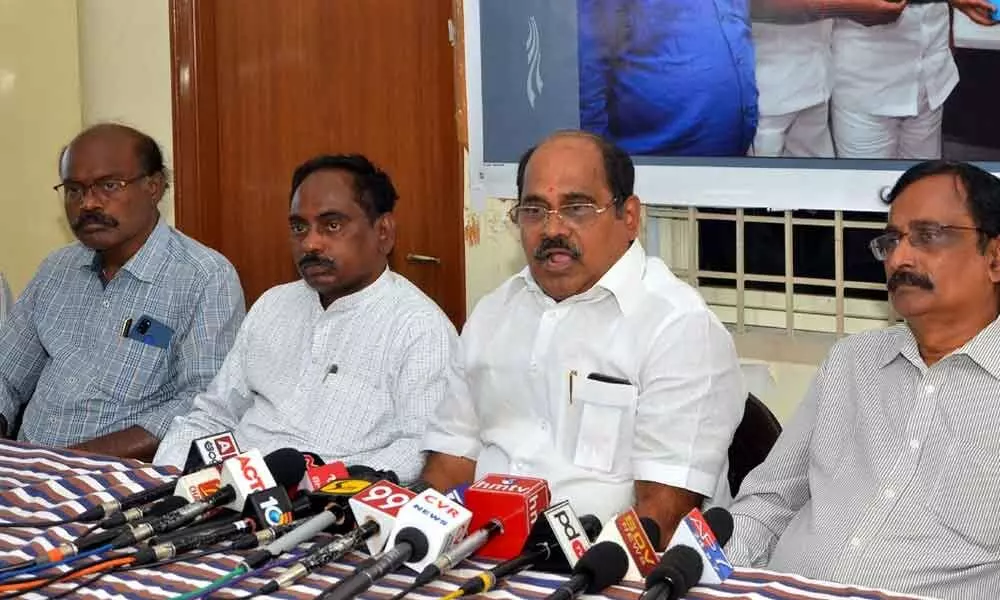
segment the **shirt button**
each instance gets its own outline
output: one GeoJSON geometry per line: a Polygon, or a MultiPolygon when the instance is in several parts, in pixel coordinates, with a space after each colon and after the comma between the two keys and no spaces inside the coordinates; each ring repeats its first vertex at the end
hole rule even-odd
{"type": "Polygon", "coordinates": [[[542,422],[540,426],[543,432],[547,432],[549,428],[547,422],[542,422]]]}
{"type": "Polygon", "coordinates": [[[920,445],[920,444],[919,440],[915,439],[911,439],[909,443],[910,448],[914,450],[918,449],[920,445]]]}
{"type": "Polygon", "coordinates": [[[858,537],[853,537],[850,541],[851,546],[855,548],[859,547],[861,544],[861,539],[858,537]]]}
{"type": "Polygon", "coordinates": [[[106,308],[109,308],[110,306],[110,301],[105,299],[105,300],[102,301],[102,306],[106,308]]]}
{"type": "Polygon", "coordinates": [[[935,390],[935,389],[934,385],[930,385],[925,386],[924,390],[926,394],[932,394],[935,390]]]}
{"type": "Polygon", "coordinates": [[[75,385],[77,382],[77,378],[73,376],[71,376],[67,378],[67,383],[71,385],[75,385]]]}
{"type": "Polygon", "coordinates": [[[890,489],[886,489],[883,494],[886,499],[892,499],[896,496],[894,490],[890,489]]]}
{"type": "Polygon", "coordinates": [[[537,362],[533,361],[530,364],[530,370],[533,371],[537,371],[537,366],[538,368],[537,362]]]}

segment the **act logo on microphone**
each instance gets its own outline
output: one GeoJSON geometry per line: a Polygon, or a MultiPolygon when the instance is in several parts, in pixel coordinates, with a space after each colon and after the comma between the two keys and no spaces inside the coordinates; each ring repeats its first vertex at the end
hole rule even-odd
{"type": "Polygon", "coordinates": [[[266,486],[256,467],[254,466],[252,458],[245,455],[238,455],[238,460],[242,475],[248,483],[251,489],[258,491],[265,489],[266,486]]]}

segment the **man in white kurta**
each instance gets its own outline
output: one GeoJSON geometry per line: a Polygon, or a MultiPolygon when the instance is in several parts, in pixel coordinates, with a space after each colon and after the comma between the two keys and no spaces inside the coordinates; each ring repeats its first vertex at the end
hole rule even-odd
{"type": "Polygon", "coordinates": [[[395,239],[394,204],[397,196],[387,175],[359,155],[320,156],[301,165],[293,178],[290,226],[293,254],[304,279],[272,288],[255,303],[244,321],[233,348],[208,389],[196,397],[192,413],[174,420],[153,462],[181,466],[192,439],[230,429],[242,449],[257,448],[266,453],[285,446],[316,453],[325,459],[395,471],[403,481],[416,478],[421,464],[420,439],[437,404],[457,388],[460,352],[458,334],[441,309],[412,283],[386,266],[395,239]]]}

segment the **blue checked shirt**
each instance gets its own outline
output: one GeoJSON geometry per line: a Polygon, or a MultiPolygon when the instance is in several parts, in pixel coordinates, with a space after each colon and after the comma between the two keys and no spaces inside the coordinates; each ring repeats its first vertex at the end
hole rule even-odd
{"type": "Polygon", "coordinates": [[[161,439],[175,416],[189,412],[194,395],[208,386],[229,351],[246,309],[236,270],[223,256],[176,231],[161,221],[138,253],[129,260],[106,287],[102,287],[96,253],[77,242],[48,256],[11,310],[8,320],[0,328],[0,411],[10,425],[26,403],[19,440],[62,448],[137,425],[161,439]],[[145,315],[174,330],[165,349],[122,336],[126,319],[138,322],[145,315]]]}

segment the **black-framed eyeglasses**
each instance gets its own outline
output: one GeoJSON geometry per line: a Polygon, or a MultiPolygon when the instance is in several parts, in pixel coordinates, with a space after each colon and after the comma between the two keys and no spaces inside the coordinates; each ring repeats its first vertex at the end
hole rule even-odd
{"type": "Polygon", "coordinates": [[[551,215],[556,215],[561,221],[574,228],[585,227],[594,221],[597,216],[615,206],[617,202],[613,201],[603,207],[593,203],[579,203],[567,204],[554,209],[550,209],[543,205],[533,204],[519,205],[512,208],[508,213],[511,221],[521,227],[530,227],[543,226],[551,215]]]}
{"type": "Polygon", "coordinates": [[[917,222],[910,225],[909,231],[905,232],[895,230],[886,232],[873,239],[869,244],[870,249],[875,258],[880,261],[885,261],[889,256],[899,245],[903,238],[908,238],[909,242],[914,248],[931,250],[946,247],[954,241],[956,232],[965,231],[985,233],[981,228],[967,226],[949,225],[931,222],[917,222]]]}
{"type": "Polygon", "coordinates": [[[96,197],[105,200],[109,200],[126,189],[130,185],[148,177],[146,173],[129,179],[124,179],[112,177],[102,177],[89,184],[69,180],[52,187],[55,191],[59,192],[67,202],[81,202],[87,193],[93,192],[96,197]]]}

